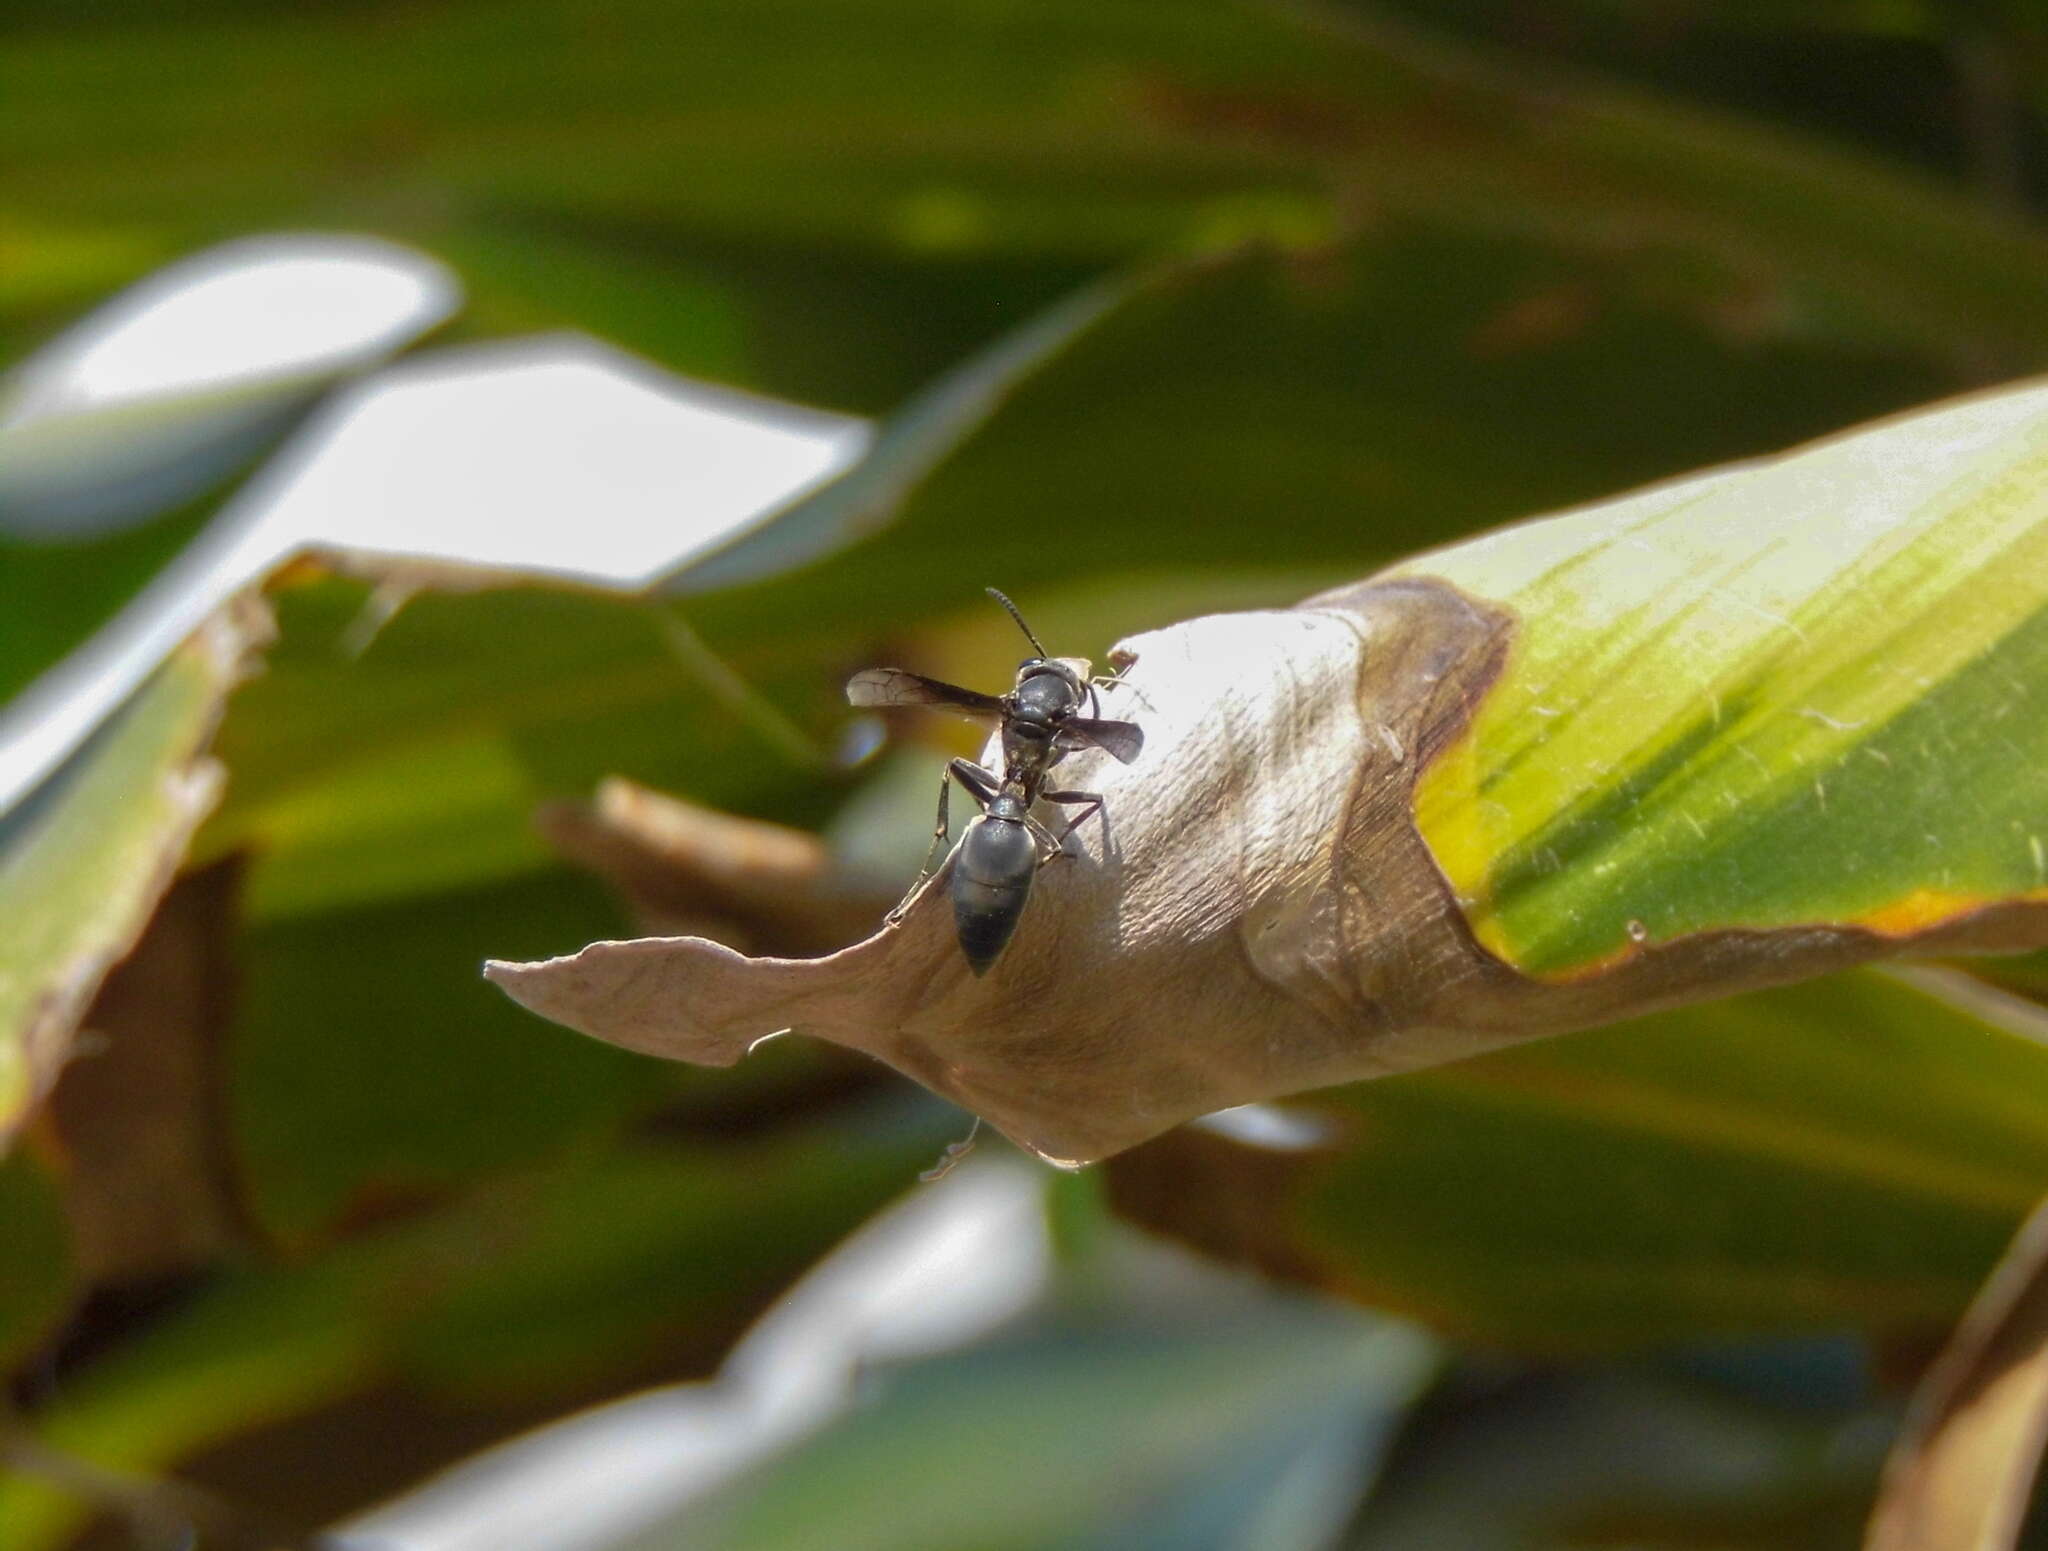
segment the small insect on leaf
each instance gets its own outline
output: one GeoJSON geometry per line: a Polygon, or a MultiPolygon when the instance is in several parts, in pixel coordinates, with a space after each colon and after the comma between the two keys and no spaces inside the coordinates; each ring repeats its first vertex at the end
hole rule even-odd
{"type": "Polygon", "coordinates": [[[1010,614],[1038,654],[1020,663],[1014,688],[998,698],[890,667],[856,673],[846,689],[850,703],[861,706],[926,706],[998,718],[1002,764],[1000,773],[957,758],[942,773],[933,842],[922,871],[888,919],[899,919],[935,868],[950,833],[948,805],[951,784],[957,782],[983,810],[963,834],[948,882],[960,948],[975,976],[985,974],[1006,947],[1021,918],[1040,867],[1065,853],[1065,841],[1085,818],[1099,814],[1103,800],[1092,792],[1051,790],[1045,783],[1050,770],[1070,754],[1098,747],[1129,764],[1142,748],[1143,734],[1134,724],[1078,716],[1081,706],[1099,701],[1099,691],[1089,683],[1087,659],[1050,658],[1009,597],[990,587],[989,594],[1010,614]],[[1041,802],[1080,809],[1056,834],[1031,811],[1041,802]]]}

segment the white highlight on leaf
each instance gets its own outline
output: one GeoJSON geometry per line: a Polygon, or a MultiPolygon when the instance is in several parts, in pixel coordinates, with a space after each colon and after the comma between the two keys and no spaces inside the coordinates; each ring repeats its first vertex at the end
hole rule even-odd
{"type": "Polygon", "coordinates": [[[756,527],[860,457],[870,438],[868,423],[689,382],[582,335],[559,335],[436,353],[378,373],[328,404],[185,552],[97,636],[0,712],[0,810],[15,801],[131,693],[158,661],[227,598],[294,555],[314,550],[373,557],[385,585],[403,590],[409,574],[444,587],[500,585],[524,576],[562,577],[630,591],[756,527]]]}
{"type": "Polygon", "coordinates": [[[1247,1104],[1211,1113],[1191,1123],[1195,1127],[1210,1131],[1245,1146],[1274,1152],[1293,1153],[1312,1151],[1335,1140],[1335,1128],[1321,1118],[1303,1110],[1271,1104],[1247,1104]]]}
{"type": "Polygon", "coordinates": [[[421,317],[445,310],[449,298],[444,277],[388,244],[359,238],[297,237],[253,240],[217,248],[159,272],[93,314],[61,341],[64,371],[31,374],[10,421],[19,415],[59,413],[161,395],[194,392],[242,381],[361,361],[411,335],[421,317]]]}
{"type": "Polygon", "coordinates": [[[305,234],[252,238],[212,248],[171,266],[123,292],[29,358],[0,385],[0,530],[49,537],[89,534],[153,512],[198,490],[233,466],[329,382],[377,363],[449,316],[460,302],[460,288],[452,273],[420,253],[372,238],[305,234]]]}
{"type": "Polygon", "coordinates": [[[581,336],[559,335],[438,353],[391,370],[344,397],[234,504],[236,514],[283,545],[315,546],[638,588],[745,531],[856,460],[870,439],[868,423],[681,379],[619,350],[581,336]]]}

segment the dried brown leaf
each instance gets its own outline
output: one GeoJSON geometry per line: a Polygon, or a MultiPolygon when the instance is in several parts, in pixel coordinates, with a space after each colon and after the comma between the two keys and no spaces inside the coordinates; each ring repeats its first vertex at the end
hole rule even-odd
{"type": "Polygon", "coordinates": [[[233,943],[239,863],[232,858],[180,879],[162,902],[137,947],[111,972],[83,1022],[72,1058],[50,1098],[48,1132],[60,1154],[65,1208],[80,1269],[95,1284],[170,1275],[208,1262],[240,1240],[241,1220],[229,1157],[221,1061],[234,990],[233,943]]]}
{"type": "Polygon", "coordinates": [[[2048,1429],[2048,1202],[2029,1217],[1918,1389],[1903,1432],[1894,1448],[1864,1544],[1867,1551],[2003,1551],[2017,1544],[2048,1429]]]}
{"type": "Polygon", "coordinates": [[[823,954],[871,928],[895,901],[841,874],[823,843],[809,833],[711,810],[616,777],[602,783],[592,803],[556,802],[542,807],[536,821],[557,852],[613,883],[644,928],[656,934],[700,936],[746,952],[786,955],[823,954]]]}

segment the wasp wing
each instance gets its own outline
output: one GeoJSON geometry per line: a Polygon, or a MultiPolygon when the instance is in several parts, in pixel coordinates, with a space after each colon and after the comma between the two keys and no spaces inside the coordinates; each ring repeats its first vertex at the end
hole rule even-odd
{"type": "Polygon", "coordinates": [[[860,671],[848,681],[846,692],[850,704],[859,707],[887,707],[920,706],[952,710],[973,717],[1000,718],[1003,703],[996,697],[895,668],[874,668],[860,671]]]}
{"type": "Polygon", "coordinates": [[[1143,730],[1133,723],[1115,720],[1072,717],[1064,723],[1060,736],[1061,744],[1066,748],[1100,747],[1121,762],[1128,764],[1134,761],[1142,749],[1144,738],[1143,730]]]}

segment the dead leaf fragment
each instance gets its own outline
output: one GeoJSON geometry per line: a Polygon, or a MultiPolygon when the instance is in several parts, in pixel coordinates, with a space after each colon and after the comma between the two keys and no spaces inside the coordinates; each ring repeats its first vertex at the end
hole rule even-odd
{"type": "Polygon", "coordinates": [[[78,1049],[49,1099],[50,1132],[59,1151],[65,1208],[80,1269],[95,1285],[165,1276],[207,1263],[239,1240],[241,1223],[228,1155],[220,1044],[230,1018],[234,979],[232,938],[240,867],[233,858],[182,878],[164,899],[135,950],[110,973],[83,1024],[78,1049]]]}
{"type": "Polygon", "coordinates": [[[722,813],[614,777],[601,785],[592,803],[549,803],[536,815],[539,828],[557,852],[613,883],[642,926],[655,934],[700,936],[744,951],[782,955],[820,955],[871,929],[895,902],[841,876],[823,842],[806,832],[722,813]]]}
{"type": "Polygon", "coordinates": [[[1051,1161],[1089,1162],[1212,1108],[1398,1068],[1384,1033],[1434,997],[1444,961],[1472,956],[1421,844],[1365,847],[1374,875],[1371,938],[1401,945],[1400,961],[1361,966],[1348,951],[1360,900],[1334,859],[1359,808],[1400,810],[1408,779],[1481,687],[1498,622],[1442,587],[1400,582],[1364,610],[1343,606],[1216,616],[1136,638],[1119,649],[1137,664],[1108,697],[1103,714],[1140,720],[1148,735],[1142,756],[1128,767],[1091,751],[1061,765],[1062,784],[1106,796],[1105,820],[1076,832],[1072,857],[1042,871],[1016,938],[986,978],[974,977],[956,945],[941,872],[897,925],[825,959],[752,959],[696,937],[605,943],[543,965],[490,964],[489,976],[530,1009],[630,1048],[722,1066],[761,1038],[790,1027],[873,1054],[981,1115],[1051,1161]]]}
{"type": "Polygon", "coordinates": [[[2030,1216],[1919,1387],[1901,1437],[1894,1446],[1864,1544],[1867,1551],[2003,1551],[2017,1544],[2048,1431],[2048,1202],[2030,1216]]]}

